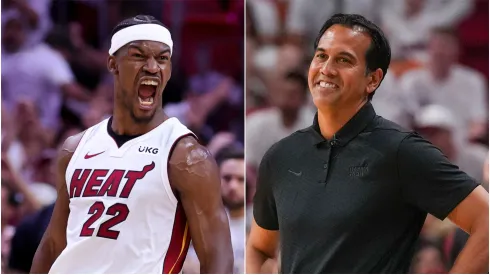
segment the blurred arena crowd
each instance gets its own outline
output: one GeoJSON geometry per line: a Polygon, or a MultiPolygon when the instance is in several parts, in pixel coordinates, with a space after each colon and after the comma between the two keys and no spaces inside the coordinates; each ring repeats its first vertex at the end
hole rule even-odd
{"type": "MultiPolygon", "coordinates": [[[[172,33],[174,44],[172,76],[164,92],[164,111],[170,116],[176,117],[194,132],[217,159],[221,171],[223,200],[228,212],[235,258],[235,273],[243,273],[245,212],[244,207],[244,95],[243,91],[244,9],[244,1],[205,0],[192,1],[164,0],[160,1],[108,0],[2,0],[1,20],[2,36],[1,58],[2,136],[2,184],[1,218],[2,240],[2,273],[28,273],[35,252],[51,216],[56,195],[54,162],[57,149],[67,137],[76,134],[110,116],[113,108],[113,80],[106,67],[112,28],[123,19],[140,14],[151,15],[163,22],[172,33]]],[[[199,262],[191,247],[185,264],[184,273],[199,273],[199,262]]]]}
{"type": "MultiPolygon", "coordinates": [[[[323,23],[334,13],[358,13],[379,25],[389,40],[392,48],[392,59],[389,71],[372,100],[376,113],[409,129],[414,129],[440,149],[454,163],[488,189],[488,81],[489,75],[488,0],[329,0],[247,0],[246,5],[246,97],[247,215],[247,234],[251,224],[256,171],[263,155],[273,144],[296,131],[311,126],[316,111],[308,91],[307,74],[314,50],[313,43],[323,23]]],[[[424,225],[411,267],[411,273],[447,273],[467,238],[467,234],[458,229],[448,220],[441,221],[429,215],[424,225]]],[[[263,272],[277,272],[279,263],[271,260],[263,272]]]]}

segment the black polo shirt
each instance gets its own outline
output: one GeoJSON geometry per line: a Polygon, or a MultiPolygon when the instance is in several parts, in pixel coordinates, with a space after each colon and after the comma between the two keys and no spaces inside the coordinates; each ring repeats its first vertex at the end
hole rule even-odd
{"type": "Polygon", "coordinates": [[[360,110],[330,141],[322,137],[316,115],[312,127],[296,132],[280,141],[270,148],[261,161],[257,182],[257,190],[254,199],[254,218],[260,227],[270,230],[279,230],[281,255],[281,273],[407,273],[413,254],[414,246],[428,212],[442,220],[479,184],[448,161],[441,151],[415,133],[403,129],[394,123],[376,115],[371,103],[367,103],[360,110]]]}

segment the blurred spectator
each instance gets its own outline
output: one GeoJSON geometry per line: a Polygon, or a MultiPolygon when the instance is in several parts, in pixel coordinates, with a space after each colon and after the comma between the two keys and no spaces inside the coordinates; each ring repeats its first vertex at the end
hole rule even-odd
{"type": "MultiPolygon", "coordinates": [[[[219,166],[221,181],[221,189],[223,202],[227,210],[229,221],[234,257],[234,274],[243,274],[245,271],[244,259],[245,251],[245,242],[244,238],[245,220],[245,170],[244,153],[242,147],[233,146],[229,146],[222,149],[217,153],[216,158],[219,166]]],[[[184,265],[184,273],[200,273],[199,269],[200,265],[193,247],[191,247],[184,265]]]]}
{"type": "MultiPolygon", "coordinates": [[[[278,11],[273,1],[265,0],[250,0],[246,2],[247,6],[247,13],[249,17],[253,13],[258,20],[254,22],[258,23],[254,27],[254,31],[256,36],[261,43],[270,44],[268,43],[274,44],[278,42],[277,39],[280,35],[279,16],[278,11]]],[[[248,21],[247,24],[251,24],[248,21]]]]}
{"type": "Polygon", "coordinates": [[[183,123],[193,131],[201,134],[200,137],[208,141],[216,133],[209,132],[209,128],[206,124],[208,117],[212,111],[216,108],[228,98],[230,90],[234,82],[230,79],[226,78],[221,80],[217,85],[213,86],[212,90],[208,90],[204,93],[200,93],[192,90],[188,92],[185,99],[178,103],[170,103],[165,106],[164,110],[169,116],[176,117],[183,123]]]}
{"type": "Polygon", "coordinates": [[[1,188],[2,192],[1,205],[2,203],[1,212],[1,232],[2,246],[1,244],[2,273],[5,273],[10,251],[10,245],[11,239],[15,232],[15,226],[10,225],[10,221],[15,215],[16,207],[18,206],[18,202],[14,192],[10,187],[2,181],[1,188]]]}
{"type": "Polygon", "coordinates": [[[481,136],[487,130],[488,120],[488,109],[484,94],[488,94],[485,81],[482,75],[474,70],[457,64],[458,54],[458,39],[453,29],[449,28],[437,28],[432,31],[428,47],[430,59],[425,68],[409,71],[399,81],[404,94],[404,100],[412,114],[417,113],[420,108],[428,104],[438,104],[449,109],[455,115],[457,141],[464,144],[481,136]]]}
{"type": "Polygon", "coordinates": [[[27,23],[23,20],[21,20],[19,12],[12,12],[8,14],[3,14],[2,19],[2,60],[7,59],[13,54],[20,51],[24,47],[26,39],[26,32],[24,31],[27,27],[27,23]]]}
{"type": "Polygon", "coordinates": [[[44,131],[48,132],[50,142],[60,126],[59,114],[61,109],[63,95],[69,98],[75,98],[82,101],[89,101],[91,96],[75,82],[72,72],[66,60],[70,48],[69,42],[58,39],[56,33],[51,33],[53,35],[48,37],[46,41],[52,45],[42,43],[18,52],[6,60],[2,60],[2,67],[7,69],[2,71],[2,99],[5,107],[11,112],[22,102],[27,99],[34,104],[36,116],[39,116],[44,131]]]}
{"type": "Polygon", "coordinates": [[[352,0],[334,1],[312,0],[305,2],[301,0],[289,0],[289,5],[286,24],[286,31],[288,35],[288,42],[304,47],[308,47],[307,51],[313,52],[312,44],[307,41],[314,41],[321,27],[327,18],[331,17],[333,14],[341,12],[346,13],[355,13],[360,14],[373,21],[377,21],[379,7],[384,5],[384,1],[376,0],[352,0]]]}
{"type": "Polygon", "coordinates": [[[216,158],[219,164],[222,184],[222,193],[223,201],[228,212],[233,249],[235,260],[235,273],[244,273],[245,271],[244,259],[245,255],[245,242],[244,238],[245,220],[245,171],[244,152],[242,148],[236,146],[224,148],[217,154],[216,158]]]}
{"type": "Polygon", "coordinates": [[[412,261],[411,269],[411,273],[418,274],[440,274],[447,273],[448,270],[444,259],[442,250],[438,244],[425,240],[421,239],[419,242],[418,247],[416,248],[414,257],[412,261]]]}
{"type": "Polygon", "coordinates": [[[44,40],[46,34],[52,26],[52,22],[49,13],[50,15],[51,0],[4,0],[2,3],[2,25],[5,24],[4,17],[7,18],[11,15],[16,14],[21,15],[25,20],[27,30],[26,37],[27,35],[26,47],[34,46],[44,40]]]}
{"type": "Polygon", "coordinates": [[[31,186],[27,184],[19,173],[15,171],[9,161],[7,156],[2,156],[1,165],[2,181],[2,185],[6,185],[9,187],[11,194],[23,202],[20,208],[21,214],[26,213],[30,214],[36,212],[43,206],[31,189],[31,186]]]}
{"type": "Polygon", "coordinates": [[[461,170],[466,172],[469,176],[473,177],[476,181],[481,183],[483,180],[482,168],[486,157],[486,153],[479,150],[481,149],[469,144],[462,147],[456,142],[454,134],[457,128],[456,117],[448,109],[438,105],[428,105],[419,110],[415,118],[415,130],[441,150],[448,158],[450,162],[458,166],[461,170]]]}
{"type": "Polygon", "coordinates": [[[375,95],[372,99],[372,103],[375,109],[377,114],[400,125],[401,126],[407,128],[411,128],[411,118],[405,104],[404,105],[403,98],[398,87],[398,83],[396,77],[392,71],[389,69],[381,84],[376,91],[375,95]]]}
{"type": "Polygon", "coordinates": [[[278,81],[276,89],[270,91],[272,107],[264,110],[260,110],[253,113],[248,116],[246,121],[247,137],[247,163],[256,168],[265,153],[274,143],[298,130],[308,127],[312,122],[314,113],[307,105],[308,86],[306,78],[302,73],[290,72],[278,81]]]}
{"type": "Polygon", "coordinates": [[[22,144],[17,137],[17,133],[18,131],[12,116],[9,115],[7,111],[2,102],[2,109],[1,111],[2,115],[1,119],[2,123],[1,127],[2,131],[2,145],[1,143],[2,154],[10,159],[13,168],[18,171],[22,170],[26,161],[26,153],[22,144]]]}
{"type": "Polygon", "coordinates": [[[429,41],[430,32],[433,28],[445,26],[455,26],[471,12],[473,5],[473,0],[464,1],[456,0],[404,0],[402,1],[385,1],[382,6],[381,11],[381,25],[389,40],[392,48],[392,55],[394,59],[413,58],[425,61],[426,57],[425,47],[429,41]]]}
{"type": "MultiPolygon", "coordinates": [[[[74,68],[78,68],[78,72],[80,72],[80,57],[87,61],[82,65],[89,66],[85,64],[91,59],[85,55],[83,51],[76,47],[74,41],[80,44],[77,46],[82,48],[80,39],[77,34],[73,34],[74,31],[69,29],[69,27],[56,25],[49,33],[46,39],[46,43],[50,46],[51,49],[60,54],[63,58],[63,63],[69,66],[66,72],[66,84],[59,85],[60,90],[63,94],[64,99],[64,103],[69,110],[78,117],[82,117],[84,113],[88,111],[90,102],[96,100],[97,96],[79,81],[76,76],[74,68]]],[[[100,59],[106,59],[106,55],[101,55],[100,59]]],[[[98,73],[98,69],[94,71],[98,73]]]]}
{"type": "Polygon", "coordinates": [[[32,215],[26,217],[20,222],[12,239],[10,255],[8,266],[11,273],[29,273],[31,268],[33,258],[51,218],[54,207],[54,203],[49,205],[32,215]]]}

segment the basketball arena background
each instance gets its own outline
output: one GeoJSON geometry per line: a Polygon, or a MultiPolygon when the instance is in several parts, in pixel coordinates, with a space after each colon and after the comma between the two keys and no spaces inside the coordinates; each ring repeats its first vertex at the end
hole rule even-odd
{"type": "MultiPolygon", "coordinates": [[[[28,272],[37,246],[49,220],[56,195],[54,187],[53,160],[56,149],[65,138],[97,123],[112,113],[113,79],[107,72],[106,61],[111,29],[122,19],[139,14],[149,14],[161,20],[171,31],[175,42],[172,77],[164,92],[165,113],[178,118],[195,132],[214,155],[224,148],[242,148],[246,140],[247,170],[247,233],[250,226],[256,169],[264,152],[275,142],[295,131],[310,125],[315,111],[305,84],[307,69],[311,58],[313,41],[325,19],[337,12],[360,13],[381,26],[392,44],[393,58],[389,72],[373,99],[377,113],[406,127],[415,129],[432,141],[462,169],[488,187],[488,0],[246,0],[153,0],[1,0],[2,52],[1,56],[2,132],[2,272],[28,272]],[[433,80],[444,68],[449,68],[449,73],[437,81],[433,80]],[[244,110],[246,114],[246,139],[244,133],[244,110]]],[[[412,273],[448,272],[467,236],[448,221],[440,222],[429,215],[412,266],[412,273]]],[[[235,273],[243,273],[244,242],[235,246],[235,273]]],[[[183,273],[198,273],[194,252],[190,251],[183,273]]],[[[278,261],[270,261],[266,272],[277,272],[278,261]]],[[[233,228],[239,235],[240,223],[233,228]]]]}

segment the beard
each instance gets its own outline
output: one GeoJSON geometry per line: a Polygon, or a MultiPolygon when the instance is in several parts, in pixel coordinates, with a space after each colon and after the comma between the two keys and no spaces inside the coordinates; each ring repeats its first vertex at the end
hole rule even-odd
{"type": "Polygon", "coordinates": [[[225,197],[223,197],[223,202],[226,208],[227,208],[230,210],[237,210],[244,207],[245,205],[244,199],[238,200],[232,200],[225,197]]]}

